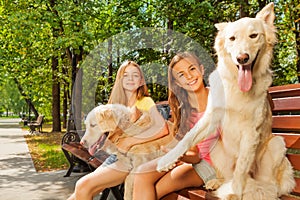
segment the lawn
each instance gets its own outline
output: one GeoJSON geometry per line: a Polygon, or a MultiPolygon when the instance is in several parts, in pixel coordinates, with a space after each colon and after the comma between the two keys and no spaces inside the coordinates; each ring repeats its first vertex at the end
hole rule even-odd
{"type": "MultiPolygon", "coordinates": [[[[31,134],[25,135],[25,138],[35,167],[38,172],[50,171],[64,169],[68,169],[68,163],[61,149],[61,139],[65,132],[59,132],[51,133],[51,125],[46,123],[43,127],[43,134],[31,134]]],[[[28,127],[24,127],[24,129],[28,129],[28,127]]]]}

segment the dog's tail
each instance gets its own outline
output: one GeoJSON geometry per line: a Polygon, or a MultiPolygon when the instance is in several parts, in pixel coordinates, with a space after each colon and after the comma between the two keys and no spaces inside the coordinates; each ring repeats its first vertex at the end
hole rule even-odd
{"type": "Polygon", "coordinates": [[[283,161],[282,160],[282,164],[278,170],[282,173],[281,179],[279,180],[278,187],[279,192],[278,190],[279,195],[283,195],[292,192],[292,191],[296,185],[295,180],[293,177],[293,175],[294,173],[291,165],[287,158],[285,157],[283,161]]]}

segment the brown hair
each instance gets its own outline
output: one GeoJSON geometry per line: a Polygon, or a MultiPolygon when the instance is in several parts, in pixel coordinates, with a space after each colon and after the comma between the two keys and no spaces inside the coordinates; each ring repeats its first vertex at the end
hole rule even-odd
{"type": "Polygon", "coordinates": [[[122,82],[123,76],[124,78],[125,69],[130,65],[135,67],[139,70],[141,77],[141,85],[137,90],[137,97],[135,97],[139,100],[144,97],[147,96],[149,96],[148,90],[144,76],[144,75],[139,65],[133,61],[125,61],[120,67],[117,72],[115,83],[112,90],[108,103],[113,104],[120,104],[127,105],[127,101],[122,82]]]}
{"type": "Polygon", "coordinates": [[[197,66],[200,67],[201,65],[200,59],[195,55],[193,53],[187,52],[183,52],[175,55],[172,59],[169,65],[168,72],[168,79],[169,95],[168,99],[171,111],[172,111],[172,115],[174,124],[174,129],[173,129],[176,139],[181,140],[185,134],[189,131],[190,128],[186,125],[186,121],[188,118],[193,109],[192,108],[188,100],[187,95],[188,95],[186,90],[179,86],[175,83],[176,79],[173,77],[173,73],[172,72],[173,68],[180,60],[188,58],[192,58],[197,61],[197,66]]]}

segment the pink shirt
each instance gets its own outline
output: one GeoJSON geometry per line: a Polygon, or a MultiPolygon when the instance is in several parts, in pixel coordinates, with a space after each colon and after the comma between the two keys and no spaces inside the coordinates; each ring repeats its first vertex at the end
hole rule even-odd
{"type": "MultiPolygon", "coordinates": [[[[203,159],[210,164],[212,164],[210,156],[210,151],[212,147],[216,142],[218,139],[220,135],[220,128],[218,128],[215,134],[212,134],[210,135],[205,139],[196,145],[198,149],[200,158],[203,159]]],[[[204,113],[204,112],[200,113],[199,114],[200,118],[197,120],[201,119],[204,113]]],[[[195,124],[192,124],[192,125],[191,129],[195,124]]]]}

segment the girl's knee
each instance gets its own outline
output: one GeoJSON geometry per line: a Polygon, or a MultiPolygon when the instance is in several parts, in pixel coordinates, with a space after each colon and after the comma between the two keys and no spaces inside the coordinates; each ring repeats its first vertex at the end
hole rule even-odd
{"type": "Polygon", "coordinates": [[[91,181],[90,179],[86,177],[83,177],[77,181],[75,187],[75,191],[76,195],[80,194],[81,195],[85,193],[89,193],[91,189],[91,181]]]}
{"type": "Polygon", "coordinates": [[[138,174],[135,174],[134,179],[134,184],[139,186],[152,185],[154,186],[155,182],[159,179],[158,178],[154,178],[154,176],[152,176],[152,173],[142,173],[138,174]]]}

